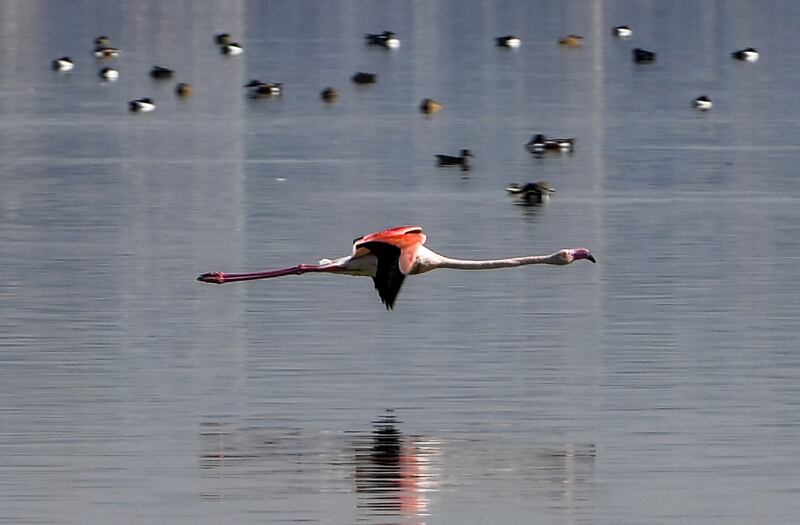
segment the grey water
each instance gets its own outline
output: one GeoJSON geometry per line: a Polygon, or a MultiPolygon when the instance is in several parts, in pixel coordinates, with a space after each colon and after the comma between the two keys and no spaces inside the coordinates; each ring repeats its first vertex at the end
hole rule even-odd
{"type": "Polygon", "coordinates": [[[719,524],[792,523],[800,513],[800,278],[800,118],[799,4],[791,2],[531,1],[371,1],[75,2],[28,0],[0,2],[0,239],[3,283],[0,287],[0,523],[24,523],[641,524],[719,524]],[[357,236],[401,224],[422,224],[433,250],[459,258],[505,257],[585,245],[599,262],[481,272],[438,271],[407,279],[393,312],[384,309],[369,279],[315,275],[215,286],[195,281],[201,272],[259,270],[346,255],[357,236]],[[517,206],[504,192],[505,185],[547,179],[558,191],[542,206],[517,206]],[[576,138],[575,152],[532,156],[522,147],[534,133],[576,138]],[[434,155],[466,148],[476,155],[470,172],[436,167],[434,155]],[[250,100],[242,86],[252,79],[284,83],[281,97],[250,100]],[[395,30],[403,44],[391,51],[364,45],[364,33],[395,30]],[[117,60],[92,57],[93,39],[103,33],[122,51],[117,60]],[[243,56],[223,56],[212,38],[227,31],[245,47],[243,56]],[[149,114],[129,114],[127,100],[151,96],[158,108],[149,114]],[[761,52],[758,63],[736,62],[729,53],[752,45],[761,52]],[[355,87],[349,79],[357,70],[378,73],[376,85],[355,87]],[[494,37],[512,33],[523,39],[517,50],[495,48],[494,37]],[[157,82],[147,75],[153,64],[175,69],[175,79],[157,82]],[[441,112],[425,117],[416,108],[428,96],[444,104],[441,112]],[[653,64],[633,64],[634,46],[659,53],[653,64]],[[121,71],[119,81],[103,83],[96,71],[111,63],[121,71]],[[71,55],[74,71],[52,72],[50,60],[71,55]],[[572,33],[585,37],[580,48],[558,46],[557,38],[572,33]],[[182,101],[172,91],[180,80],[194,85],[194,95],[182,101]],[[338,102],[325,105],[318,94],[327,85],[340,91],[338,102]],[[630,39],[613,38],[611,28],[624,23],[634,28],[630,39]],[[690,102],[705,93],[714,109],[699,113],[690,102]]]}

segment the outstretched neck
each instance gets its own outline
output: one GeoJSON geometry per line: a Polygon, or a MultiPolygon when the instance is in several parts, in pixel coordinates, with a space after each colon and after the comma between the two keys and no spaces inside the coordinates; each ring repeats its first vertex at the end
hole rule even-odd
{"type": "Polygon", "coordinates": [[[424,249],[424,253],[420,253],[414,273],[424,273],[433,269],[442,268],[469,270],[478,270],[508,268],[526,265],[541,264],[562,265],[568,263],[561,252],[545,255],[535,255],[500,259],[478,260],[471,260],[451,258],[436,253],[428,249],[424,249]]]}
{"type": "Polygon", "coordinates": [[[565,264],[558,259],[557,254],[539,256],[526,256],[500,259],[480,260],[472,260],[456,259],[442,256],[435,268],[444,268],[470,270],[495,269],[521,266],[535,264],[565,264]]]}

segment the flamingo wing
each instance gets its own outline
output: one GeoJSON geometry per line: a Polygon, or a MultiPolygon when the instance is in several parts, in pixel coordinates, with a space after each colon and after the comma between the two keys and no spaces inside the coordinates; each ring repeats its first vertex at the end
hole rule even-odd
{"type": "Polygon", "coordinates": [[[376,275],[372,278],[381,299],[388,309],[392,309],[395,301],[406,275],[410,273],[415,261],[416,248],[425,243],[426,237],[420,226],[401,226],[374,233],[355,239],[353,247],[353,257],[359,257],[371,252],[378,260],[376,275]]]}
{"type": "Polygon", "coordinates": [[[401,254],[401,249],[394,245],[376,241],[361,243],[359,247],[367,250],[377,258],[378,262],[375,276],[373,278],[374,285],[383,303],[387,309],[392,309],[405,278],[405,274],[401,271],[399,262],[401,254]]]}

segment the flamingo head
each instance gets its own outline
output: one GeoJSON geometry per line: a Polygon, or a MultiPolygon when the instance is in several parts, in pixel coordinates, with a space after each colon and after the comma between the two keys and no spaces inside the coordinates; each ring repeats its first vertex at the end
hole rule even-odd
{"type": "Polygon", "coordinates": [[[576,248],[569,251],[573,261],[584,259],[591,261],[593,263],[597,263],[595,258],[588,249],[584,248],[576,248]]]}

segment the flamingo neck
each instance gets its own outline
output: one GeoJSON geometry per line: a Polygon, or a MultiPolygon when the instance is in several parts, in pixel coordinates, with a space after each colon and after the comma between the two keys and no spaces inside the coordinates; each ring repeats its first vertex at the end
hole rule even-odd
{"type": "Polygon", "coordinates": [[[434,257],[427,257],[419,261],[419,269],[416,273],[423,273],[433,269],[442,268],[469,270],[477,270],[507,268],[535,264],[548,264],[559,265],[564,264],[563,259],[556,253],[545,255],[536,255],[498,259],[480,260],[471,260],[451,258],[430,252],[434,257]]]}

